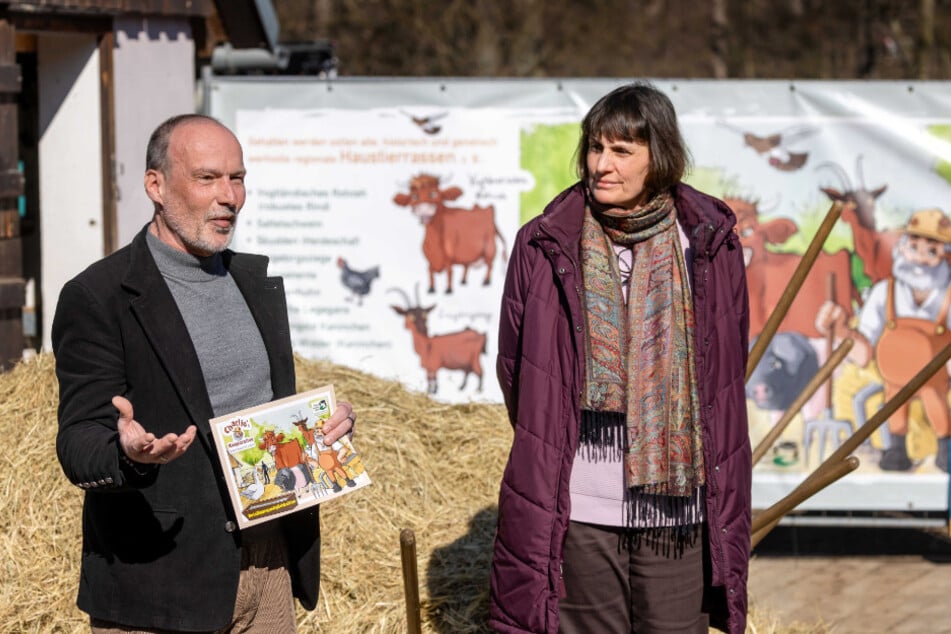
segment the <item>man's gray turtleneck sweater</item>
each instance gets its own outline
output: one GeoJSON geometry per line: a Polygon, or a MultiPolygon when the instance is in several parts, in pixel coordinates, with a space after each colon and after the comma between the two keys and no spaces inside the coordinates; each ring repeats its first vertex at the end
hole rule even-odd
{"type": "Polygon", "coordinates": [[[186,325],[199,360],[215,417],[272,400],[269,363],[262,337],[242,295],[224,265],[220,254],[199,258],[166,245],[149,231],[147,235],[147,244],[154,259],[173,296],[186,325]]]}

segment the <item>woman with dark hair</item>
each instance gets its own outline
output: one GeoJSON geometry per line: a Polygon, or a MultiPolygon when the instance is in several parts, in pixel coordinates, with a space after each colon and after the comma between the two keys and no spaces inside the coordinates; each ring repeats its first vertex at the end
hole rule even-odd
{"type": "Polygon", "coordinates": [[[502,303],[497,371],[515,436],[500,490],[498,523],[491,576],[490,625],[500,632],[707,632],[710,625],[735,634],[745,631],[750,530],[751,459],[744,389],[748,342],[748,303],[743,259],[732,213],[723,203],[680,182],[690,161],[670,99],[648,83],[622,86],[600,99],[583,119],[577,160],[580,182],[563,192],[519,232],[508,269],[502,303]]]}

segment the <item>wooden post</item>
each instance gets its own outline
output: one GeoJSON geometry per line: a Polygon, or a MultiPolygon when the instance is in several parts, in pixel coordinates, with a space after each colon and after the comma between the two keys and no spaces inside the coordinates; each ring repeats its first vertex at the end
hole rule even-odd
{"type": "Polygon", "coordinates": [[[748,381],[763,355],[776,331],[788,312],[789,308],[820,252],[831,230],[841,214],[842,206],[841,202],[834,202],[812,240],[794,272],[790,281],[758,337],[749,355],[745,381],[748,381]]]}
{"type": "Polygon", "coordinates": [[[407,615],[407,633],[412,634],[421,634],[421,620],[417,565],[416,545],[414,532],[410,529],[403,529],[400,534],[401,557],[407,615]]]}

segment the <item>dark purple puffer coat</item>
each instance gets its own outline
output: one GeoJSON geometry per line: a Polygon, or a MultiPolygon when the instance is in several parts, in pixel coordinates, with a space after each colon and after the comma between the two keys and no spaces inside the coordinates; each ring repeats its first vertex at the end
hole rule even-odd
{"type": "MultiPolygon", "coordinates": [[[[523,226],[515,241],[502,300],[497,371],[514,431],[513,444],[500,488],[498,525],[491,572],[490,627],[501,632],[557,633],[562,550],[570,513],[569,477],[578,442],[583,368],[583,326],[579,248],[584,204],[580,183],[563,192],[548,205],[543,214],[523,226]]],[[[705,590],[705,604],[714,627],[736,634],[745,631],[750,530],[751,458],[744,385],[748,346],[748,302],[742,251],[733,229],[735,217],[722,202],[681,184],[674,189],[678,218],[693,247],[692,286],[696,320],[697,367],[707,481],[706,496],[711,582],[705,590]]]]}

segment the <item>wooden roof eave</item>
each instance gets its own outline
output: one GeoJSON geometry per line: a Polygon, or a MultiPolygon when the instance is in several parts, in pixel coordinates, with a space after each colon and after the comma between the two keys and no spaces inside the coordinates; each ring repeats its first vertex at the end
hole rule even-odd
{"type": "Polygon", "coordinates": [[[85,17],[112,17],[131,14],[158,17],[175,17],[206,18],[213,12],[212,0],[0,0],[0,15],[7,14],[11,17],[58,17],[62,16],[85,17]]]}

